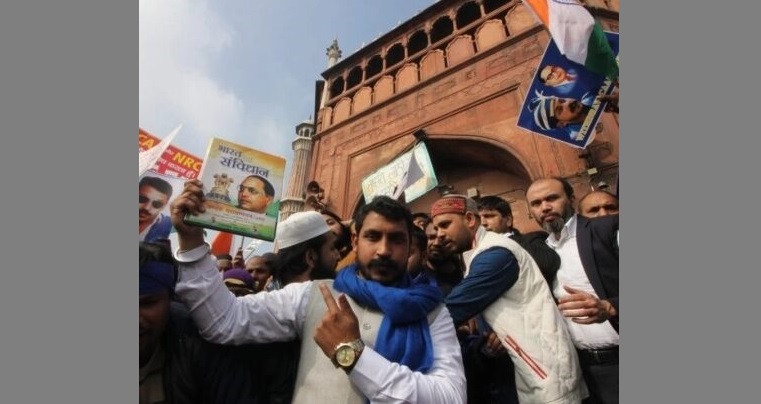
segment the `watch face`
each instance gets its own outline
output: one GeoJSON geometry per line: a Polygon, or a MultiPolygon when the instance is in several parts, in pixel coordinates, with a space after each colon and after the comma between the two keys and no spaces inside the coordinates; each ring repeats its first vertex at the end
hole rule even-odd
{"type": "Polygon", "coordinates": [[[336,352],[336,359],[337,363],[341,366],[349,366],[353,364],[356,354],[353,348],[348,345],[344,345],[339,348],[336,352]]]}

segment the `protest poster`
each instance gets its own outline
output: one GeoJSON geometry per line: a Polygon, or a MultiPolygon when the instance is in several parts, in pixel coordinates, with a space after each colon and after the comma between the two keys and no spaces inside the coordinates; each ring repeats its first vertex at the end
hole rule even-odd
{"type": "Polygon", "coordinates": [[[419,142],[409,151],[401,155],[388,164],[380,168],[362,180],[362,189],[366,204],[370,202],[375,196],[384,195],[397,199],[403,194],[407,203],[411,202],[437,186],[438,182],[425,143],[419,142]]]}
{"type": "MultiPolygon", "coordinates": [[[[607,95],[613,92],[615,85],[610,79],[589,71],[582,65],[571,61],[561,54],[554,40],[550,40],[536,71],[521,108],[517,123],[518,127],[578,148],[585,148],[593,139],[597,123],[608,102],[602,102],[597,98],[601,95],[607,95]]],[[[619,33],[604,32],[618,62],[619,48],[619,33]]]]}
{"type": "Polygon", "coordinates": [[[211,138],[198,179],[209,189],[204,189],[206,199],[204,205],[206,211],[198,215],[186,215],[185,222],[207,228],[268,241],[274,240],[284,179],[286,160],[282,157],[273,155],[219,138],[211,138]]]}
{"type": "MultiPolygon", "coordinates": [[[[150,170],[164,175],[189,179],[193,179],[197,177],[202,165],[202,159],[181,149],[169,144],[158,159],[155,164],[150,170]]],[[[139,130],[139,150],[141,153],[153,148],[161,142],[160,138],[141,128],[139,130]]]]}
{"type": "Polygon", "coordinates": [[[166,239],[174,229],[171,225],[170,212],[169,208],[171,203],[183,190],[185,180],[197,177],[201,166],[201,159],[169,143],[180,129],[179,127],[163,140],[143,129],[139,128],[139,152],[144,158],[141,163],[148,167],[148,157],[151,151],[151,167],[143,172],[145,167],[141,167],[141,174],[139,178],[139,226],[140,240],[147,241],[154,241],[158,239],[166,239]]]}

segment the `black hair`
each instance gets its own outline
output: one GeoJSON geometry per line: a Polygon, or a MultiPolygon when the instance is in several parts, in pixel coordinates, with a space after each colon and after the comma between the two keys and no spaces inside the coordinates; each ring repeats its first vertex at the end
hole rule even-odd
{"type": "Polygon", "coordinates": [[[305,263],[306,259],[306,254],[308,250],[313,249],[319,256],[322,246],[327,238],[327,233],[301,243],[286,248],[278,249],[277,258],[274,263],[273,277],[279,280],[284,286],[293,281],[298,276],[302,274],[308,269],[305,263]]]}
{"type": "Polygon", "coordinates": [[[268,252],[263,254],[262,253],[261,257],[264,261],[266,265],[271,269],[269,270],[274,270],[274,266],[276,263],[278,256],[277,254],[270,252],[268,252]]]}
{"type": "Polygon", "coordinates": [[[343,224],[342,219],[335,213],[326,209],[322,209],[320,213],[331,217],[338,223],[342,230],[342,234],[337,235],[336,246],[337,249],[344,257],[347,250],[351,248],[351,231],[349,227],[343,224]]]}
{"type": "Polygon", "coordinates": [[[413,216],[413,220],[418,218],[421,217],[427,220],[431,220],[430,215],[424,212],[415,212],[417,213],[413,213],[412,218],[413,216]]]}
{"type": "Polygon", "coordinates": [[[505,217],[512,216],[512,213],[510,205],[507,201],[500,197],[496,196],[483,196],[478,201],[478,210],[496,210],[505,217]]]}
{"type": "Polygon", "coordinates": [[[370,212],[374,212],[391,221],[404,221],[408,229],[409,234],[414,226],[411,212],[407,206],[402,203],[387,196],[376,196],[370,203],[365,205],[360,209],[355,218],[355,229],[358,235],[360,233],[365,219],[370,212]]]}
{"type": "Polygon", "coordinates": [[[428,240],[425,231],[414,225],[411,231],[411,242],[417,245],[420,251],[427,251],[427,244],[428,240]]]}
{"type": "Polygon", "coordinates": [[[244,178],[241,182],[241,184],[250,178],[254,178],[259,180],[263,183],[264,189],[264,191],[267,196],[274,197],[275,193],[274,187],[273,186],[268,180],[261,176],[257,175],[251,175],[244,178]]]}
{"type": "Polygon", "coordinates": [[[215,257],[217,260],[221,260],[225,259],[228,260],[232,260],[232,256],[229,254],[220,254],[215,256],[215,257]]]}
{"type": "Polygon", "coordinates": [[[141,178],[139,182],[139,188],[142,188],[144,186],[149,186],[153,188],[166,195],[168,200],[172,197],[173,189],[170,183],[162,179],[157,177],[146,176],[141,178]]]}

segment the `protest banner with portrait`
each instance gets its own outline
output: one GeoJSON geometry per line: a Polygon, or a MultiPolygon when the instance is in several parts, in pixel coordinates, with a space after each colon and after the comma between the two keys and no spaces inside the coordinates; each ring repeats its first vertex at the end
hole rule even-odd
{"type": "MultiPolygon", "coordinates": [[[[518,127],[578,148],[585,148],[593,139],[596,126],[607,103],[599,101],[598,96],[611,94],[616,84],[604,76],[589,71],[582,65],[571,61],[561,54],[555,42],[551,39],[538,66],[521,108],[517,123],[518,127]]],[[[619,33],[605,32],[606,37],[618,61],[619,49],[619,33]]]]}

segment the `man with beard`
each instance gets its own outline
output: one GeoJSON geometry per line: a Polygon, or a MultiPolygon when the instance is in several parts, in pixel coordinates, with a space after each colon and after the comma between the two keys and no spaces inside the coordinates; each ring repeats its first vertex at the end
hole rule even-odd
{"type": "Polygon", "coordinates": [[[556,252],[544,243],[548,235],[545,231],[537,231],[524,234],[513,226],[513,218],[510,204],[503,198],[496,196],[483,196],[478,201],[478,211],[482,225],[487,230],[506,235],[515,241],[528,252],[536,262],[545,278],[550,286],[560,264],[560,259],[556,252]]]}
{"type": "Polygon", "coordinates": [[[618,403],[619,382],[618,375],[619,326],[618,259],[618,214],[591,219],[574,214],[573,205],[575,199],[573,189],[566,179],[559,178],[534,180],[527,191],[527,200],[533,217],[550,235],[547,240],[548,245],[557,251],[561,259],[561,265],[557,273],[552,289],[578,352],[584,376],[591,393],[588,403],[618,403]]]}
{"type": "Polygon", "coordinates": [[[406,269],[410,245],[411,213],[404,205],[387,197],[377,197],[361,209],[356,218],[352,243],[357,253],[357,262],[339,272],[335,281],[293,283],[279,290],[236,298],[227,291],[216,273],[200,228],[183,223],[184,214],[202,212],[204,199],[201,181],[191,180],[172,205],[172,219],[177,229],[179,248],[175,254],[182,272],[177,288],[178,298],[187,304],[205,339],[219,343],[236,344],[290,340],[300,337],[302,341],[294,403],[341,403],[418,402],[464,403],[465,382],[460,351],[450,315],[435,284],[426,282],[413,282],[406,269]]]}
{"type": "MultiPolygon", "coordinates": [[[[331,279],[335,278],[335,267],[339,257],[336,247],[336,235],[331,231],[320,213],[313,211],[294,213],[278,225],[275,243],[277,250],[276,259],[270,260],[275,278],[274,282],[278,289],[292,283],[306,282],[310,280],[331,279]]],[[[290,403],[293,398],[300,354],[301,341],[297,338],[289,341],[279,341],[268,343],[246,344],[249,361],[253,366],[254,382],[253,389],[260,402],[273,404],[290,403]]],[[[259,292],[263,289],[265,280],[258,273],[259,292]]],[[[257,262],[250,262],[255,267],[257,262]]],[[[264,256],[258,258],[265,260],[264,256]]],[[[256,256],[251,261],[257,260],[256,256]]]]}
{"type": "Polygon", "coordinates": [[[460,256],[443,247],[442,242],[437,236],[437,230],[430,220],[425,229],[427,240],[427,249],[426,260],[424,264],[424,272],[435,278],[445,298],[448,296],[454,286],[462,280],[464,271],[460,256]]]}
{"type": "Polygon", "coordinates": [[[336,247],[336,234],[329,228],[321,214],[315,211],[294,213],[278,225],[275,243],[277,258],[274,262],[274,272],[281,286],[285,286],[291,283],[322,279],[333,279],[335,275],[335,267],[340,255],[336,247]]]}
{"type": "Polygon", "coordinates": [[[565,327],[563,317],[556,306],[546,282],[535,261],[517,242],[503,235],[488,231],[481,225],[476,201],[463,195],[447,195],[432,204],[431,214],[443,246],[454,252],[466,253],[466,276],[447,297],[446,302],[456,327],[480,314],[496,335],[493,342],[501,344],[508,352],[515,368],[515,385],[519,402],[544,403],[580,403],[588,394],[582,378],[576,351],[565,327]]]}
{"type": "Polygon", "coordinates": [[[171,184],[164,180],[157,177],[145,176],[139,180],[139,241],[154,241],[160,239],[168,239],[172,225],[170,217],[161,213],[171,197],[173,190],[171,184]]]}

